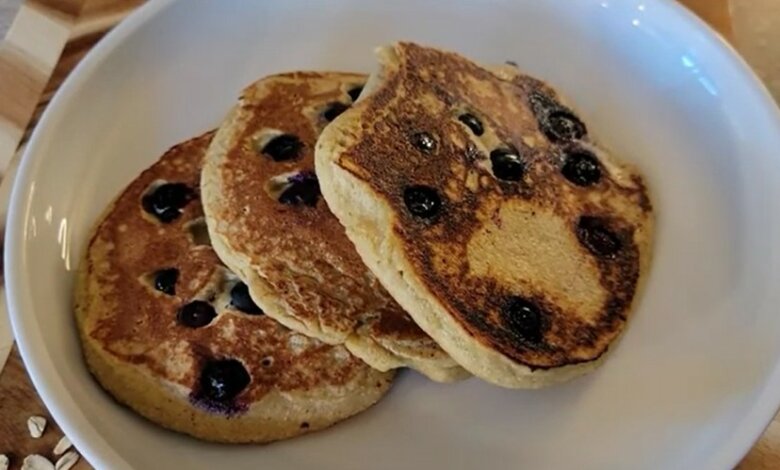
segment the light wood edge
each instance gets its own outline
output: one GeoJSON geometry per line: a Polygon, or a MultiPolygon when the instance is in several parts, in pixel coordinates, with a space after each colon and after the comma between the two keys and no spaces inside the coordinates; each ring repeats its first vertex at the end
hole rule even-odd
{"type": "Polygon", "coordinates": [[[0,110],[0,174],[4,173],[16,152],[25,130],[48,80],[51,75],[70,36],[73,25],[86,0],[26,0],[21,6],[5,38],[0,44],[0,102],[5,103],[0,110]]]}

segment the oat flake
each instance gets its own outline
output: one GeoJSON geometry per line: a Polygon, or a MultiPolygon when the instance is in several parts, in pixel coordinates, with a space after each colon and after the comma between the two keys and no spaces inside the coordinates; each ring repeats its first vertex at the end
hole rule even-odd
{"type": "Polygon", "coordinates": [[[55,470],[54,465],[46,458],[40,455],[32,454],[25,458],[22,465],[21,470],[55,470]]]}
{"type": "Polygon", "coordinates": [[[66,453],[56,461],[55,470],[69,470],[78,462],[79,458],[79,454],[72,450],[66,453]]]}
{"type": "Polygon", "coordinates": [[[45,430],[47,423],[46,418],[39,416],[31,416],[27,422],[28,429],[31,436],[36,439],[40,438],[43,434],[45,430]]]}
{"type": "Polygon", "coordinates": [[[60,456],[72,447],[72,442],[66,437],[68,436],[63,436],[59,441],[54,448],[53,453],[56,456],[60,456]]]}

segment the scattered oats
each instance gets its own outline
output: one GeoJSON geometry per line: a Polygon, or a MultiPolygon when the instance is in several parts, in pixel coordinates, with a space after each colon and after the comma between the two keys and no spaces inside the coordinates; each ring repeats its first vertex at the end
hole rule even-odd
{"type": "Polygon", "coordinates": [[[63,436],[59,441],[54,448],[53,453],[55,456],[59,456],[66,452],[66,451],[72,447],[72,442],[66,437],[68,436],[63,436]]]}
{"type": "Polygon", "coordinates": [[[55,470],[69,470],[79,461],[79,455],[76,451],[72,450],[66,453],[56,461],[55,470]]]}
{"type": "Polygon", "coordinates": [[[21,470],[55,470],[55,466],[46,458],[40,455],[32,454],[25,458],[22,464],[21,470]]]}
{"type": "Polygon", "coordinates": [[[45,430],[47,423],[46,418],[39,416],[31,416],[27,422],[28,429],[31,436],[36,439],[40,438],[43,434],[45,430]]]}
{"type": "Polygon", "coordinates": [[[10,461],[8,457],[4,454],[0,454],[0,470],[8,470],[8,469],[10,465],[10,461]]]}

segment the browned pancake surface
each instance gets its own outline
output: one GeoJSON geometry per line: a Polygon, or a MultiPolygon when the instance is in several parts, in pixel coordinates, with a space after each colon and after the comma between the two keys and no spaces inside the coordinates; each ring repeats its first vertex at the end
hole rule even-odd
{"type": "MultiPolygon", "coordinates": [[[[298,72],[268,77],[247,88],[216,140],[204,174],[204,185],[209,185],[206,201],[211,232],[224,241],[226,262],[244,266],[237,273],[250,272],[262,280],[264,291],[252,290],[260,305],[270,301],[285,306],[285,314],[279,320],[292,328],[334,344],[343,343],[356,335],[394,355],[408,355],[423,362],[431,360],[448,368],[461,370],[411,319],[386,292],[360,259],[339,222],[329,210],[317,187],[305,196],[306,200],[288,200],[284,192],[291,189],[288,179],[309,178],[315,181],[313,153],[315,143],[322,130],[342,110],[350,106],[367,78],[358,74],[298,72]],[[288,136],[299,144],[292,157],[277,158],[268,148],[269,142],[280,135],[288,136]]],[[[384,369],[384,364],[375,364],[364,354],[359,354],[371,364],[384,369]]],[[[353,345],[347,341],[347,346],[354,352],[353,345]]]]}
{"type": "Polygon", "coordinates": [[[334,163],[365,184],[389,206],[393,215],[392,232],[425,288],[474,339],[531,369],[552,368],[594,360],[600,357],[624,327],[642,273],[648,268],[653,211],[642,178],[632,169],[615,161],[595,145],[585,125],[573,138],[550,137],[550,122],[573,113],[551,87],[515,71],[491,72],[457,55],[403,42],[385,52],[377,86],[323,136],[336,155],[334,163]],[[593,157],[601,177],[585,183],[582,174],[566,178],[564,169],[576,153],[593,157]],[[435,192],[432,215],[421,216],[410,210],[409,189],[420,185],[435,192]],[[513,148],[523,171],[514,172],[493,163],[492,151],[513,148]],[[476,118],[480,126],[466,125],[467,113],[476,118]]]}
{"type": "Polygon", "coordinates": [[[244,313],[233,306],[228,292],[239,281],[222,264],[204,238],[205,228],[201,203],[197,193],[203,156],[213,134],[210,133],[172,148],[161,159],[132,182],[116,201],[97,229],[89,245],[83,290],[88,294],[78,300],[77,311],[85,340],[95,344],[128,365],[143,367],[162,384],[171,383],[183,388],[195,405],[209,406],[208,401],[199,404],[200,377],[205,366],[212,361],[231,359],[239,361],[249,374],[250,382],[229,404],[231,412],[240,412],[272,392],[283,394],[341,387],[359,380],[374,380],[376,388],[385,389],[390,376],[373,371],[341,347],[333,347],[290,331],[265,315],[244,313]],[[142,199],[161,183],[182,183],[193,191],[192,197],[175,220],[165,224],[144,210],[142,199]],[[192,328],[177,318],[179,310],[196,299],[214,306],[217,316],[205,325],[192,328]],[[179,271],[173,296],[155,289],[154,273],[170,267],[179,271]]]}

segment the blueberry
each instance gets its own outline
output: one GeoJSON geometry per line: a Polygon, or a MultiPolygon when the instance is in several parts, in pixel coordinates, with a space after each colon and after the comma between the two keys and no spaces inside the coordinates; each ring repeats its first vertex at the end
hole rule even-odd
{"type": "Polygon", "coordinates": [[[283,134],[275,137],[266,144],[262,149],[262,153],[267,155],[273,160],[277,162],[292,160],[299,157],[303,148],[303,143],[297,136],[289,134],[283,134]]]}
{"type": "Polygon", "coordinates": [[[323,117],[329,122],[330,122],[337,118],[341,114],[349,108],[349,106],[339,102],[330,103],[323,113],[323,117]]]}
{"type": "Polygon", "coordinates": [[[553,141],[567,141],[581,139],[586,133],[586,129],[583,123],[572,113],[566,110],[558,110],[551,113],[547,119],[547,125],[543,127],[545,134],[553,141]]]}
{"type": "Polygon", "coordinates": [[[431,187],[420,185],[416,185],[405,188],[403,198],[408,210],[413,215],[420,218],[432,218],[438,214],[442,205],[440,197],[437,191],[431,187]]]}
{"type": "Polygon", "coordinates": [[[420,150],[425,153],[433,153],[435,150],[437,145],[436,141],[432,135],[426,132],[418,132],[411,136],[410,140],[413,145],[420,150]]]}
{"type": "Polygon", "coordinates": [[[589,186],[598,182],[601,177],[601,168],[598,161],[594,155],[589,152],[582,150],[578,150],[570,152],[566,155],[564,164],[561,170],[563,175],[570,181],[579,186],[589,186]]]}
{"type": "Polygon", "coordinates": [[[466,113],[459,116],[458,119],[470,129],[476,136],[482,136],[484,132],[483,126],[481,122],[477,117],[470,113],[466,113]]]}
{"type": "Polygon", "coordinates": [[[363,86],[361,85],[351,89],[347,92],[353,102],[357,100],[363,90],[363,86]]]}
{"type": "Polygon", "coordinates": [[[557,102],[552,98],[537,92],[531,94],[530,101],[532,109],[539,123],[541,129],[550,140],[554,142],[560,142],[580,139],[587,134],[587,130],[583,122],[569,110],[557,102]]]}
{"type": "Polygon", "coordinates": [[[226,402],[232,400],[246,388],[250,382],[250,376],[243,364],[239,361],[234,359],[224,359],[209,361],[202,369],[199,380],[199,394],[203,398],[218,402],[226,402]]]}
{"type": "Polygon", "coordinates": [[[195,192],[185,184],[181,183],[167,183],[159,186],[142,198],[142,205],[145,211],[154,216],[163,223],[170,223],[181,215],[183,209],[195,196],[195,192]]]}
{"type": "Polygon", "coordinates": [[[542,341],[543,337],[543,313],[534,303],[522,297],[516,296],[511,296],[505,303],[500,312],[501,318],[508,329],[517,335],[523,340],[532,343],[538,343],[542,341]]]}
{"type": "Polygon", "coordinates": [[[306,171],[297,174],[288,179],[290,186],[282,192],[279,198],[279,202],[290,205],[299,205],[301,204],[312,207],[316,206],[319,197],[321,193],[318,180],[314,172],[306,171]]]}
{"type": "Polygon", "coordinates": [[[525,171],[525,167],[516,148],[500,148],[494,150],[490,153],[490,157],[493,173],[497,179],[507,181],[518,181],[522,180],[525,171]]]}
{"type": "Polygon", "coordinates": [[[217,316],[215,309],[210,303],[200,300],[196,300],[185,305],[178,311],[177,318],[178,322],[184,326],[191,328],[199,328],[207,325],[217,316]]]}
{"type": "Polygon", "coordinates": [[[233,286],[230,292],[231,304],[233,307],[245,313],[254,315],[263,314],[263,312],[254,302],[249,293],[248,287],[244,282],[239,282],[233,286]]]}
{"type": "Polygon", "coordinates": [[[154,277],[154,285],[157,290],[171,296],[175,295],[175,286],[179,276],[179,271],[175,268],[167,268],[155,272],[154,277]]]}
{"type": "Polygon", "coordinates": [[[605,258],[613,258],[623,246],[619,237],[609,229],[605,220],[599,217],[587,216],[581,216],[578,222],[577,229],[577,236],[579,241],[592,253],[597,256],[605,258]]]}
{"type": "Polygon", "coordinates": [[[529,100],[532,110],[539,121],[553,110],[560,108],[559,104],[551,98],[544,94],[538,92],[534,92],[529,95],[529,100]]]}

